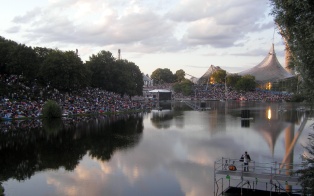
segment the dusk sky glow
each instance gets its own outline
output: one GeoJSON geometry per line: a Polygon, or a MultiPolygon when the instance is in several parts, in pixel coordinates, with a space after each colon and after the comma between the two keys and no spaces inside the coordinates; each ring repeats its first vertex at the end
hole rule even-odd
{"type": "Polygon", "coordinates": [[[96,54],[102,50],[110,51],[116,58],[118,54],[118,49],[121,49],[121,57],[138,65],[142,72],[149,75],[158,68],[168,68],[174,73],[181,68],[187,73],[196,77],[201,77],[211,65],[219,66],[231,73],[236,73],[252,67],[260,63],[267,54],[273,41],[279,62],[284,66],[284,47],[282,39],[276,28],[271,14],[270,0],[152,0],[33,0],[27,1],[11,0],[4,2],[0,8],[1,18],[0,36],[32,47],[37,46],[51,48],[57,48],[64,51],[78,49],[82,61],[87,61],[92,54],[96,54]]]}

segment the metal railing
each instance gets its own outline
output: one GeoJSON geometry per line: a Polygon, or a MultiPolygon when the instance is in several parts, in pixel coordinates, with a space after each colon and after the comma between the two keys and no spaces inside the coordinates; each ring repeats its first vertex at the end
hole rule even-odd
{"type": "MultiPolygon", "coordinates": [[[[245,179],[251,179],[252,181],[250,188],[256,188],[257,182],[257,177],[261,178],[264,177],[266,187],[266,191],[273,191],[273,190],[281,192],[281,191],[285,192],[284,186],[288,185],[288,181],[290,182],[292,179],[295,183],[299,176],[296,171],[303,168],[304,164],[290,164],[273,162],[263,163],[252,161],[249,162],[248,167],[248,173],[244,169],[244,163],[237,159],[226,158],[222,157],[222,158],[215,162],[214,166],[215,174],[215,183],[218,191],[218,182],[216,182],[216,174],[220,171],[226,171],[219,174],[227,174],[230,188],[231,175],[234,174],[238,176],[238,180],[241,180],[239,184],[233,187],[243,187],[250,180],[245,180],[244,176],[248,178],[245,179]],[[236,170],[229,170],[234,167],[229,168],[231,165],[236,167],[236,170]],[[254,181],[254,177],[256,177],[256,181],[254,181]],[[282,181],[282,185],[278,180],[282,181]],[[270,188],[270,190],[267,189],[270,188]]],[[[222,184],[222,190],[223,188],[223,179],[220,179],[222,184]]],[[[237,180],[237,177],[232,179],[237,180]]],[[[213,189],[216,190],[216,187],[213,189]]],[[[228,185],[226,185],[228,189],[228,185]]]]}
{"type": "MultiPolygon", "coordinates": [[[[295,176],[299,175],[295,172],[300,169],[305,165],[301,164],[291,164],[272,162],[263,163],[259,162],[251,161],[248,164],[248,168],[249,172],[252,172],[258,174],[268,174],[276,176],[280,175],[287,176],[295,176]]],[[[233,165],[236,167],[237,171],[245,172],[244,170],[245,164],[238,159],[224,158],[223,156],[220,160],[216,161],[215,162],[215,171],[220,170],[229,170],[229,166],[233,165]]]]}

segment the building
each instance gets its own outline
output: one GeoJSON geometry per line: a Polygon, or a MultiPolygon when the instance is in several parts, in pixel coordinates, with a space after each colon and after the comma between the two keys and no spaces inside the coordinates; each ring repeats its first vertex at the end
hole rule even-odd
{"type": "Polygon", "coordinates": [[[294,77],[294,76],[282,67],[277,58],[276,55],[274,48],[274,44],[273,43],[267,55],[262,62],[261,62],[257,65],[247,70],[243,71],[239,73],[238,74],[242,76],[246,75],[250,75],[254,76],[256,81],[262,88],[270,90],[273,83],[277,82],[281,80],[285,80],[294,77]]]}
{"type": "Polygon", "coordinates": [[[146,75],[143,73],[142,72],[143,77],[144,87],[149,87],[153,86],[153,79],[152,79],[147,75],[146,75]]]}
{"type": "Polygon", "coordinates": [[[198,79],[198,84],[205,84],[212,83],[211,79],[211,75],[216,71],[221,70],[223,70],[218,66],[211,65],[208,69],[203,75],[202,77],[198,79]]]}
{"type": "Polygon", "coordinates": [[[172,100],[172,92],[170,90],[162,89],[155,89],[148,92],[152,95],[152,98],[157,100],[159,101],[163,101],[172,100]]]}

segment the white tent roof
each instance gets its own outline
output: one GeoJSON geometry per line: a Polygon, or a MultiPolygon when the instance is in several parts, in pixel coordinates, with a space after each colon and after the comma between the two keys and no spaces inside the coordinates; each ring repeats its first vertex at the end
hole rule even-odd
{"type": "Polygon", "coordinates": [[[254,67],[244,71],[240,72],[239,75],[247,75],[247,74],[255,76],[256,81],[263,82],[271,82],[282,79],[293,77],[293,75],[288,72],[282,67],[277,58],[276,55],[274,48],[274,44],[272,44],[272,46],[268,54],[261,63],[260,63],[254,67]]]}

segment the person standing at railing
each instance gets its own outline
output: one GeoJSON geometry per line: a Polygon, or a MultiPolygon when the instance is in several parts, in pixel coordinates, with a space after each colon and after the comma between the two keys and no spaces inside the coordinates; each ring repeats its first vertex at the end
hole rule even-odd
{"type": "Polygon", "coordinates": [[[246,150],[245,154],[242,155],[240,159],[241,162],[244,162],[244,171],[249,171],[249,163],[251,160],[250,156],[247,152],[246,150]]]}

